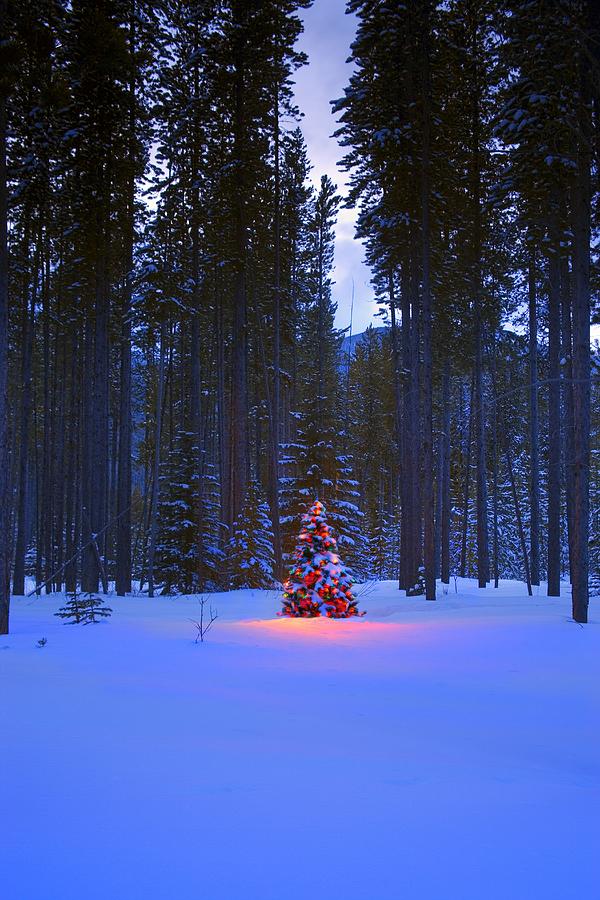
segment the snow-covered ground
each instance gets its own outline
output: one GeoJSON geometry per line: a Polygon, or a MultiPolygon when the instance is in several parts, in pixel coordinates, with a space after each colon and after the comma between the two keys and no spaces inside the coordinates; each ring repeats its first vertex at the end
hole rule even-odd
{"type": "Polygon", "coordinates": [[[13,600],[11,636],[0,637],[0,890],[3,900],[414,900],[560,900],[598,896],[600,812],[599,742],[600,629],[595,608],[586,628],[569,621],[569,599],[527,598],[523,585],[510,583],[483,592],[464,580],[436,603],[404,598],[389,581],[362,596],[365,619],[343,621],[278,619],[279,597],[276,593],[245,591],[211,596],[220,614],[205,644],[193,644],[198,598],[110,598],[113,618],[96,626],[68,626],[52,615],[62,602],[58,596],[13,600]]]}

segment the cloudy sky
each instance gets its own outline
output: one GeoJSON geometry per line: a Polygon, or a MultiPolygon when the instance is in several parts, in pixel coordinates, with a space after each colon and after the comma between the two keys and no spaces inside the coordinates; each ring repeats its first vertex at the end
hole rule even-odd
{"type": "MultiPolygon", "coordinates": [[[[346,194],[345,175],[336,165],[343,152],[332,135],[337,126],[329,102],[341,96],[350,76],[351,66],[346,63],[356,24],[355,16],[345,15],[345,0],[315,0],[313,6],[303,12],[304,32],[298,45],[309,56],[309,64],[296,73],[296,101],[304,116],[301,124],[313,168],[312,179],[317,185],[322,174],[328,174],[338,186],[340,193],[346,194]]],[[[334,284],[333,294],[338,306],[336,325],[341,328],[349,326],[353,284],[354,283],[353,333],[361,332],[372,320],[377,307],[373,301],[369,270],[363,264],[363,249],[361,243],[354,239],[355,212],[351,210],[341,209],[336,234],[334,284]]]]}

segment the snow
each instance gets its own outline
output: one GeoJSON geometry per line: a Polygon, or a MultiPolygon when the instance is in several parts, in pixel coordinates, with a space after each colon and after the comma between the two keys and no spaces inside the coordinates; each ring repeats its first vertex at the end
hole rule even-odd
{"type": "Polygon", "coordinates": [[[113,618],[94,626],[67,625],[52,615],[65,600],[57,596],[12,600],[12,634],[0,638],[0,808],[2,897],[8,900],[197,900],[377,900],[400,897],[410,900],[558,900],[595,894],[600,877],[597,849],[600,628],[593,608],[591,625],[581,627],[569,620],[569,599],[527,598],[524,586],[512,581],[480,592],[472,582],[461,580],[435,603],[403,596],[392,582],[381,582],[358,598],[366,619],[280,619],[280,594],[248,590],[209,597],[220,614],[204,644],[194,644],[199,598],[109,597],[113,618]]]}

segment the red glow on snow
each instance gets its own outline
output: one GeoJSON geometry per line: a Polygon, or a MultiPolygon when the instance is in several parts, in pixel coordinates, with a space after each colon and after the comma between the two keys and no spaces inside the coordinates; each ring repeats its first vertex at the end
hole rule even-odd
{"type": "Polygon", "coordinates": [[[266,620],[255,620],[238,623],[239,627],[249,629],[262,634],[285,640],[291,638],[301,640],[356,644],[397,638],[401,633],[409,633],[420,627],[416,624],[376,622],[355,618],[351,619],[333,620],[325,616],[312,618],[288,617],[266,620]]]}

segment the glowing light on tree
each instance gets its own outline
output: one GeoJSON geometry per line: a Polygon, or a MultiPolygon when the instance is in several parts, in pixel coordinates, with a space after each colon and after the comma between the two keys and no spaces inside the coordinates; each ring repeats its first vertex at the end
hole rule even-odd
{"type": "Polygon", "coordinates": [[[284,586],[283,608],[279,615],[293,617],[311,617],[326,616],[332,618],[342,618],[365,615],[357,609],[357,600],[352,590],[353,579],[339,557],[336,540],[330,531],[326,518],[326,511],[322,503],[316,500],[309,512],[302,516],[302,527],[298,540],[290,575],[284,586]]]}

